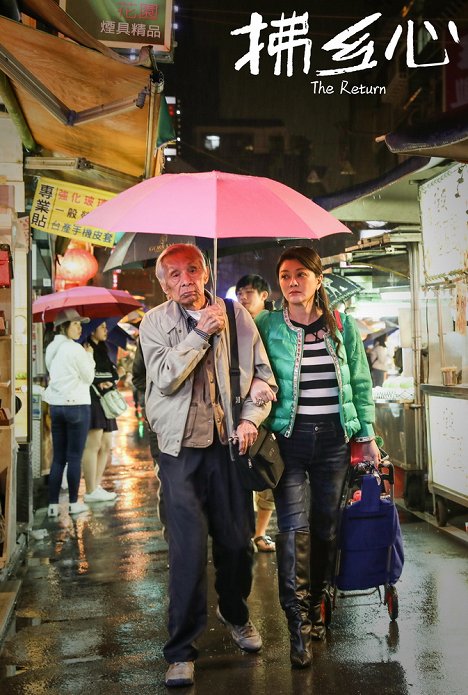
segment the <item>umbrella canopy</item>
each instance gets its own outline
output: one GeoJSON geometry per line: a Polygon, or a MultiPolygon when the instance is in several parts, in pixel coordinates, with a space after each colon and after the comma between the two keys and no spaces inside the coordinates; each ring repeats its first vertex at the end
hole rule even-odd
{"type": "Polygon", "coordinates": [[[323,277],[323,283],[329,298],[330,306],[335,307],[340,303],[345,301],[352,296],[360,292],[364,289],[352,280],[346,277],[332,273],[325,273],[323,277]]]}
{"type": "Polygon", "coordinates": [[[269,237],[321,238],[334,233],[351,233],[344,225],[318,205],[296,191],[274,180],[262,177],[248,176],[213,171],[193,174],[166,174],[148,179],[126,190],[82,218],[81,224],[113,231],[118,231],[175,235],[189,235],[212,238],[269,237]]]}
{"type": "Polygon", "coordinates": [[[141,307],[141,303],[134,298],[129,292],[121,290],[114,290],[102,287],[86,286],[77,287],[39,297],[33,304],[33,322],[51,322],[63,308],[75,308],[80,315],[92,318],[106,318],[112,316],[123,316],[133,310],[141,307]]]}

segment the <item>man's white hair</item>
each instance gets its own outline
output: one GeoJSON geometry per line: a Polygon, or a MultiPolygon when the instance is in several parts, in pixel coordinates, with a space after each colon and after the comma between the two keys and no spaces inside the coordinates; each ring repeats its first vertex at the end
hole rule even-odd
{"type": "Polygon", "coordinates": [[[158,256],[155,269],[156,276],[164,291],[165,279],[165,273],[164,262],[168,256],[184,251],[190,251],[200,260],[203,270],[206,270],[207,266],[205,257],[199,248],[193,244],[181,243],[173,244],[169,246],[158,256]]]}

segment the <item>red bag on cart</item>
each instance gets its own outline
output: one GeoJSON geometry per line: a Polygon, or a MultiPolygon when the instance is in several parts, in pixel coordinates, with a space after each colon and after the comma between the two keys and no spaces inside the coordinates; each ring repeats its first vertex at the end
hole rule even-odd
{"type": "Polygon", "coordinates": [[[8,244],[0,244],[0,287],[7,288],[11,286],[11,280],[13,276],[12,269],[12,260],[10,248],[8,244]]]}

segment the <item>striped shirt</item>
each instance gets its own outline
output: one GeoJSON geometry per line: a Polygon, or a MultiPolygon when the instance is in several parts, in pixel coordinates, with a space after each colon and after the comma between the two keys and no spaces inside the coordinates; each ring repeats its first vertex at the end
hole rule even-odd
{"type": "Polygon", "coordinates": [[[340,422],[339,413],[339,396],[338,383],[333,360],[327,351],[324,340],[325,324],[322,316],[307,327],[292,320],[292,324],[303,329],[305,335],[300,376],[298,405],[297,410],[295,424],[305,424],[317,422],[340,422]]]}

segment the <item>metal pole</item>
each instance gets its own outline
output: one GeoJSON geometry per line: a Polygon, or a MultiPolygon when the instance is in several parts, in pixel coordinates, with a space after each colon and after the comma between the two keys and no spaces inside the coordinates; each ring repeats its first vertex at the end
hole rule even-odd
{"type": "Polygon", "coordinates": [[[418,470],[423,470],[423,425],[422,408],[421,385],[421,349],[422,345],[420,289],[421,285],[420,278],[420,243],[409,243],[407,247],[409,256],[410,278],[410,283],[412,303],[411,309],[412,313],[412,329],[413,343],[412,347],[413,359],[414,395],[415,427],[415,457],[418,470]]]}
{"type": "Polygon", "coordinates": [[[446,366],[445,352],[444,341],[443,329],[442,316],[442,311],[440,295],[440,288],[437,287],[436,290],[437,310],[438,328],[439,342],[441,361],[441,366],[442,368],[446,366]]]}

